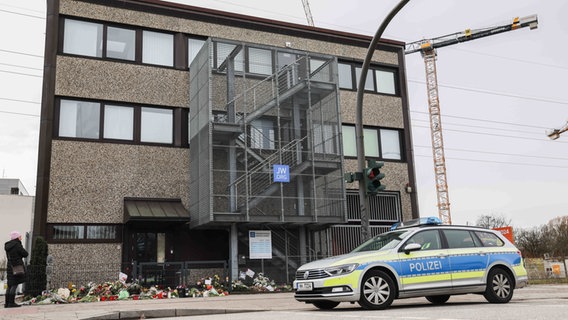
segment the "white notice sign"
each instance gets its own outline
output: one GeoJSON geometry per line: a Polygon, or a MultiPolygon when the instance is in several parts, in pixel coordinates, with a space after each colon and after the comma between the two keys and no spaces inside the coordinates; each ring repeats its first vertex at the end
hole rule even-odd
{"type": "Polygon", "coordinates": [[[263,230],[249,230],[249,253],[250,259],[272,259],[271,231],[263,230]]]}

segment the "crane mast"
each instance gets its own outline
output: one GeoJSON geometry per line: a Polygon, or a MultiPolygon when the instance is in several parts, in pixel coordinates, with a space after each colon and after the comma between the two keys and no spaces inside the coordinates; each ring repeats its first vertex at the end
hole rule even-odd
{"type": "Polygon", "coordinates": [[[429,108],[429,112],[432,146],[436,187],[439,218],[446,224],[451,224],[450,204],[447,180],[442,130],[442,124],[439,101],[436,62],[436,49],[454,44],[472,40],[522,28],[528,26],[531,30],[537,28],[538,24],[538,20],[536,14],[521,18],[514,18],[512,23],[499,26],[473,30],[469,29],[459,32],[427,40],[421,40],[407,44],[405,48],[405,54],[420,52],[423,57],[425,65],[426,81],[429,108]]]}
{"type": "Polygon", "coordinates": [[[308,0],[302,0],[302,2],[304,10],[308,25],[311,26],[315,26],[314,23],[310,8],[308,0]]]}

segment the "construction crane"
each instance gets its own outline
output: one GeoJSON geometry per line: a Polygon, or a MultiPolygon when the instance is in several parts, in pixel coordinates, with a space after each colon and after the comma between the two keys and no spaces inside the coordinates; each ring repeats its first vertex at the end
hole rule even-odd
{"type": "Polygon", "coordinates": [[[304,10],[308,25],[311,26],[315,26],[314,23],[310,8],[308,0],[302,0],[302,2],[304,10]]]}
{"type": "Polygon", "coordinates": [[[533,15],[525,17],[519,18],[514,18],[512,22],[504,25],[473,30],[469,29],[464,31],[426,40],[422,40],[410,43],[405,46],[405,54],[409,54],[417,52],[421,53],[425,62],[426,80],[429,108],[429,113],[432,145],[437,196],[438,212],[439,216],[443,223],[451,224],[450,204],[448,190],[442,131],[442,123],[439,102],[436,63],[436,49],[455,44],[494,35],[505,32],[523,28],[528,26],[531,30],[537,28],[538,24],[537,15],[533,15]]]}

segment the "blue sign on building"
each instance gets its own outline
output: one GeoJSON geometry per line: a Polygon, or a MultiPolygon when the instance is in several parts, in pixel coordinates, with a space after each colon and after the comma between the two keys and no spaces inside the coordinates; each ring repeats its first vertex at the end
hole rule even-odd
{"type": "Polygon", "coordinates": [[[289,166],[287,165],[275,165],[277,164],[273,165],[273,177],[274,182],[290,182],[290,175],[289,166]]]}

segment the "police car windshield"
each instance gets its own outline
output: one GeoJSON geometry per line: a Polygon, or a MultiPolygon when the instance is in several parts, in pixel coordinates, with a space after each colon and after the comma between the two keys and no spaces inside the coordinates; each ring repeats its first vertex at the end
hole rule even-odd
{"type": "Polygon", "coordinates": [[[395,231],[382,234],[375,237],[362,244],[358,247],[351,252],[377,251],[375,250],[387,250],[395,248],[402,240],[410,234],[410,230],[401,230],[399,231],[395,231]]]}

